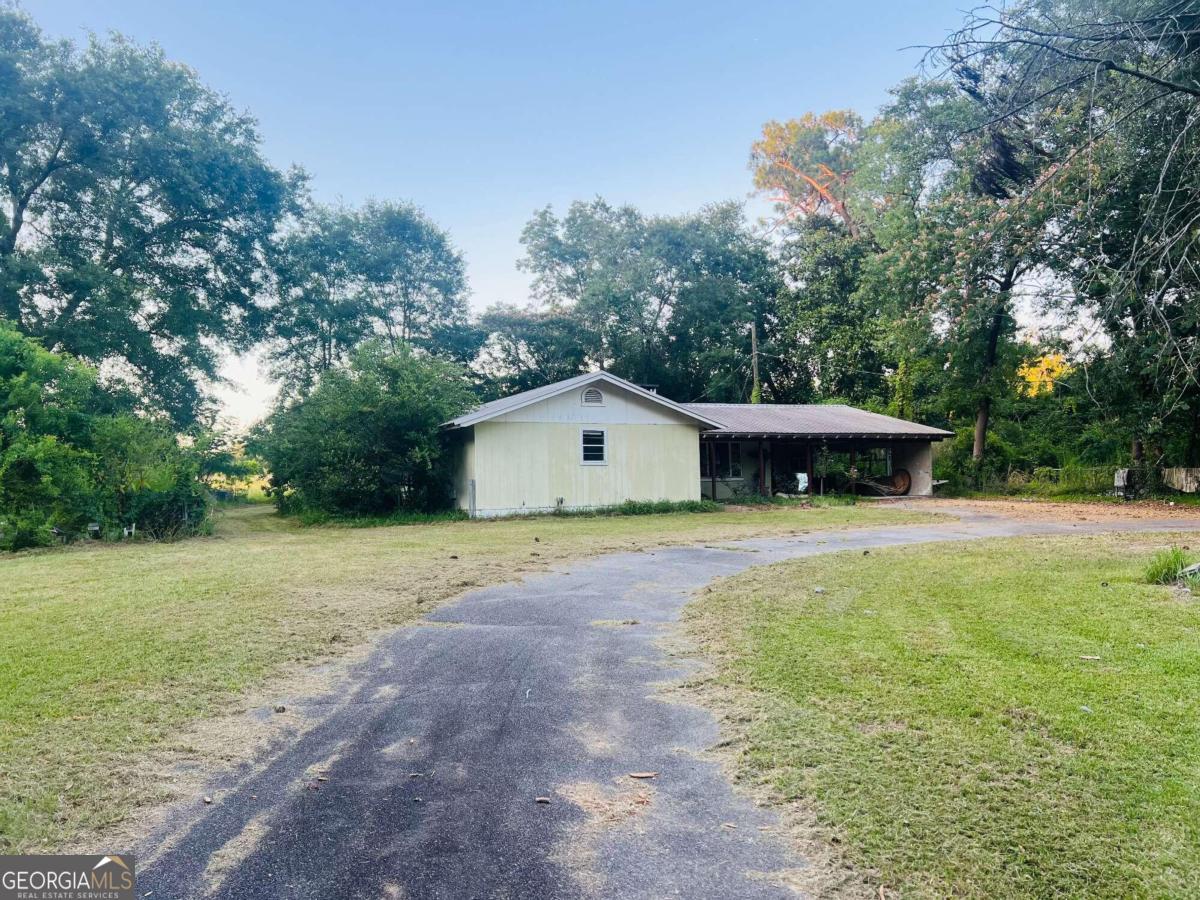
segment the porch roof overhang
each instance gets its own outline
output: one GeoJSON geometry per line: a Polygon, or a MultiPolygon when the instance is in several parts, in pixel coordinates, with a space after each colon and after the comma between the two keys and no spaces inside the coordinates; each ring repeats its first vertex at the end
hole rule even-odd
{"type": "Polygon", "coordinates": [[[738,432],[722,430],[710,430],[700,432],[701,441],[726,441],[759,440],[802,442],[818,443],[832,441],[861,441],[884,442],[942,440],[944,437],[932,437],[922,434],[872,433],[824,433],[750,432],[738,432]]]}
{"type": "Polygon", "coordinates": [[[718,425],[702,432],[701,439],[710,440],[761,439],[817,442],[832,441],[938,441],[953,436],[953,432],[840,404],[704,404],[684,404],[690,410],[716,421],[718,425]]]}

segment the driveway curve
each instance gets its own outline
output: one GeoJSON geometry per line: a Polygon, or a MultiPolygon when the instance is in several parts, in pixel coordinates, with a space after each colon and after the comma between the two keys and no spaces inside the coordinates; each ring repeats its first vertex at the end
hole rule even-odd
{"type": "Polygon", "coordinates": [[[139,894],[159,898],[348,898],[795,897],[785,876],[807,864],[770,829],[776,819],[733,791],[717,764],[702,755],[718,738],[717,724],[704,710],[666,699],[658,687],[687,674],[689,663],[669,656],[656,643],[693,592],[711,580],[757,565],[841,550],[1042,533],[1076,534],[1104,530],[1183,530],[1196,523],[1145,521],[1082,526],[1054,525],[970,513],[954,523],[858,529],[609,555],[510,584],[474,591],[386,637],[354,671],[351,691],[297,702],[317,724],[301,736],[212,787],[216,803],[177,809],[140,847],[139,894]]]}

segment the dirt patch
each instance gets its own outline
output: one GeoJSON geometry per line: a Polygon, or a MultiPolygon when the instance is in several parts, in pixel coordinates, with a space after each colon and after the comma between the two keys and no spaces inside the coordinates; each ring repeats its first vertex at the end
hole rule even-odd
{"type": "Polygon", "coordinates": [[[897,505],[906,509],[952,514],[957,513],[995,515],[1020,521],[1067,523],[1108,523],[1126,521],[1151,521],[1174,520],[1200,527],[1200,509],[1192,506],[1172,505],[1163,501],[1140,501],[1124,503],[1098,501],[1094,502],[1062,502],[1018,499],[974,500],[944,499],[930,499],[905,502],[897,505]]]}

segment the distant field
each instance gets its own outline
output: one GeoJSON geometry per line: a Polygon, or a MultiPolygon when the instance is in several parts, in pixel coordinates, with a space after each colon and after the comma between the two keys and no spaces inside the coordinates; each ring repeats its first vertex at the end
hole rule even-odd
{"type": "Polygon", "coordinates": [[[475,586],[510,580],[563,559],[634,547],[929,519],[935,516],[867,505],[806,510],[791,508],[609,518],[550,518],[378,528],[301,528],[258,504],[220,512],[215,536],[170,544],[90,545],[0,558],[0,851],[64,847],[80,833],[117,822],[136,806],[153,801],[145,785],[122,780],[132,760],[162,742],[183,724],[221,710],[246,690],[265,682],[286,663],[338,656],[379,629],[412,621],[436,603],[475,586]]]}
{"type": "MultiPolygon", "coordinates": [[[[786,815],[799,839],[841,848],[839,856],[891,896],[937,897],[1200,896],[1200,602],[1180,589],[1144,584],[1143,570],[1154,549],[1172,544],[1169,536],[1127,535],[996,540],[839,554],[754,569],[716,584],[685,611],[686,629],[716,664],[716,677],[696,687],[701,699],[725,713],[736,773],[786,815]]],[[[1175,538],[1200,551],[1200,533],[1175,538]]]]}

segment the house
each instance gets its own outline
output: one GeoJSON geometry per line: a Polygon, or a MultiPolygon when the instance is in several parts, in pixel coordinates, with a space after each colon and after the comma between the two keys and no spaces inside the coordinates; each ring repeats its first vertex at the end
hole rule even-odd
{"type": "Polygon", "coordinates": [[[846,406],[806,405],[677,403],[650,390],[605,372],[593,372],[493,401],[444,424],[455,445],[455,505],[475,516],[496,516],[531,512],[605,507],[629,500],[695,500],[705,497],[724,499],[750,494],[799,493],[846,487],[916,495],[932,494],[932,443],[952,433],[846,406]]]}

